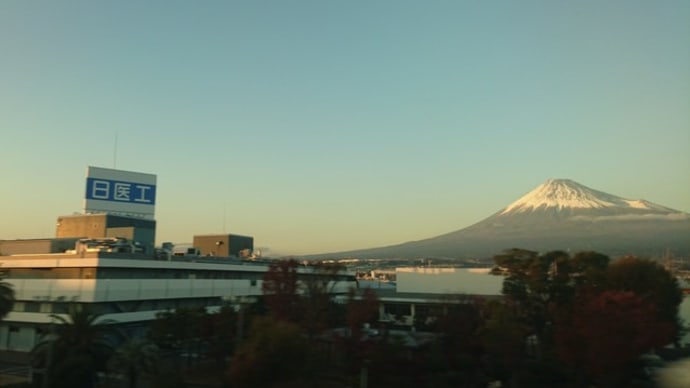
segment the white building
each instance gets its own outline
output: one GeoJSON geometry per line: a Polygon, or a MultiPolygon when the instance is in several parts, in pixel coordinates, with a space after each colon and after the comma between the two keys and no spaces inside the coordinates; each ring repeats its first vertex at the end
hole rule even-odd
{"type": "MultiPolygon", "coordinates": [[[[180,308],[205,308],[212,311],[231,301],[262,295],[262,278],[269,267],[268,262],[256,263],[214,253],[213,257],[200,257],[198,247],[192,247],[193,255],[172,255],[172,247],[159,250],[154,249],[156,232],[155,207],[157,195],[157,175],[88,166],[83,214],[58,217],[56,238],[24,240],[0,240],[0,277],[14,288],[16,300],[13,309],[0,323],[0,356],[13,351],[26,353],[49,331],[54,315],[66,315],[70,304],[75,303],[87,305],[90,311],[134,334],[143,332],[157,313],[180,308]]],[[[231,244],[241,250],[252,249],[253,238],[244,236],[218,235],[211,237],[211,243],[221,242],[229,256],[236,252],[229,251],[231,244]]],[[[337,274],[329,288],[335,293],[344,293],[357,284],[352,274],[337,274]]],[[[321,275],[308,267],[299,267],[298,278],[321,275]]]]}
{"type": "Polygon", "coordinates": [[[472,298],[482,298],[486,299],[501,298],[501,292],[503,277],[491,275],[488,268],[437,268],[415,267],[402,267],[395,270],[396,283],[366,282],[360,282],[360,288],[368,287],[374,290],[379,300],[379,321],[389,323],[394,325],[412,327],[419,324],[418,318],[427,317],[438,317],[445,314],[449,306],[465,303],[472,298]]]}
{"type": "MultiPolygon", "coordinates": [[[[105,252],[82,252],[74,253],[0,256],[0,267],[4,281],[12,285],[16,294],[16,301],[13,309],[0,324],[0,351],[28,352],[49,329],[52,314],[67,314],[69,303],[83,303],[104,319],[111,319],[130,331],[143,331],[147,326],[147,322],[155,318],[157,313],[172,309],[204,307],[209,310],[217,309],[227,301],[237,297],[262,295],[262,278],[268,267],[268,263],[257,263],[228,259],[172,256],[171,261],[138,258],[137,254],[105,252]]],[[[333,293],[346,292],[357,283],[353,274],[341,274],[333,285],[333,293]]],[[[299,268],[301,276],[309,276],[313,272],[308,268],[299,268]]]]}
{"type": "MultiPolygon", "coordinates": [[[[490,268],[437,268],[415,267],[402,267],[395,270],[396,283],[383,283],[374,281],[366,282],[360,282],[360,287],[368,287],[375,290],[380,302],[379,309],[379,321],[412,327],[419,315],[428,316],[432,310],[439,314],[444,307],[453,303],[462,303],[470,298],[479,298],[490,299],[503,297],[501,292],[504,276],[489,275],[490,268]]],[[[685,296],[679,307],[679,316],[686,327],[690,327],[690,281],[686,279],[679,279],[680,286],[683,290],[685,296]]],[[[681,344],[690,345],[690,333],[681,338],[681,344]]]]}

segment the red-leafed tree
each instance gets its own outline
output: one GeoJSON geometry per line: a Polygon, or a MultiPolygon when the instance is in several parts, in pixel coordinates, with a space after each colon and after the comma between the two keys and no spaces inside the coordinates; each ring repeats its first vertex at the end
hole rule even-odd
{"type": "Polygon", "coordinates": [[[233,387],[294,387],[315,386],[314,382],[308,381],[317,373],[320,360],[314,358],[306,340],[301,334],[301,329],[297,324],[283,320],[278,320],[273,317],[258,317],[253,321],[249,337],[238,348],[226,373],[229,385],[233,387]]]}
{"type": "Polygon", "coordinates": [[[361,335],[364,324],[378,321],[378,310],[379,302],[375,293],[371,289],[367,288],[362,291],[361,295],[357,296],[353,290],[350,294],[347,309],[346,317],[348,326],[352,333],[352,338],[357,338],[361,335]]]}
{"type": "Polygon", "coordinates": [[[583,375],[597,380],[604,385],[618,385],[624,383],[625,377],[636,359],[644,353],[668,343],[674,332],[673,324],[659,319],[655,305],[634,293],[625,291],[605,291],[600,293],[583,293],[578,296],[573,306],[573,314],[568,322],[557,322],[555,337],[556,350],[559,357],[570,369],[574,375],[583,375]]]}
{"type": "Polygon", "coordinates": [[[483,355],[488,373],[495,378],[502,381],[508,386],[516,386],[523,365],[527,359],[526,350],[526,340],[531,333],[531,328],[522,318],[521,308],[517,303],[510,301],[490,301],[481,307],[482,319],[480,326],[476,332],[476,338],[469,337],[464,340],[469,341],[479,341],[483,349],[483,355]]]}
{"type": "Polygon", "coordinates": [[[300,298],[298,294],[299,289],[298,276],[298,271],[299,263],[294,259],[278,261],[271,263],[263,279],[262,288],[266,304],[271,314],[277,319],[281,320],[296,321],[300,316],[300,298]]]}
{"type": "Polygon", "coordinates": [[[242,322],[238,322],[238,314],[231,306],[227,305],[221,308],[218,312],[211,314],[205,316],[202,322],[202,326],[201,330],[209,343],[209,354],[215,359],[216,363],[220,366],[226,358],[231,355],[236,345],[241,339],[237,337],[238,329],[238,325],[242,322]]]}
{"type": "Polygon", "coordinates": [[[492,270],[492,274],[504,276],[502,292],[515,308],[516,319],[519,319],[536,339],[535,346],[535,354],[538,359],[548,358],[553,346],[553,331],[555,316],[568,311],[573,302],[573,298],[579,289],[601,289],[609,260],[607,256],[593,252],[581,252],[572,257],[565,251],[553,251],[542,254],[522,249],[512,249],[494,257],[496,267],[492,270]]]}
{"type": "Polygon", "coordinates": [[[342,319],[342,315],[333,299],[333,291],[339,281],[340,273],[346,269],[343,265],[337,264],[318,262],[308,264],[307,268],[308,274],[301,282],[304,292],[302,296],[302,315],[299,324],[305,328],[309,336],[313,337],[327,328],[338,325],[338,321],[342,319]]]}
{"type": "Polygon", "coordinates": [[[351,371],[359,369],[364,361],[370,357],[372,349],[372,339],[364,329],[365,325],[374,322],[378,322],[378,310],[379,302],[375,293],[371,289],[367,288],[360,292],[354,289],[350,290],[346,307],[346,320],[348,331],[344,336],[340,338],[339,344],[345,358],[345,367],[351,371]]]}
{"type": "Polygon", "coordinates": [[[677,337],[682,326],[678,316],[679,306],[683,300],[683,295],[675,276],[660,264],[653,261],[629,256],[620,259],[611,264],[606,273],[606,287],[610,290],[631,291],[656,307],[656,316],[659,320],[670,324],[673,328],[673,335],[668,342],[672,342],[677,337]]]}

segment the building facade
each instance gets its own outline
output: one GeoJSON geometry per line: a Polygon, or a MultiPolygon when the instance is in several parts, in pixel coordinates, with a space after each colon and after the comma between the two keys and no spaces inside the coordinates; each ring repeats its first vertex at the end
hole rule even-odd
{"type": "MultiPolygon", "coordinates": [[[[172,257],[170,261],[138,258],[136,254],[111,252],[91,252],[82,250],[69,253],[0,256],[1,277],[15,289],[16,299],[14,308],[0,324],[0,350],[28,352],[48,330],[53,320],[51,314],[66,315],[70,304],[76,303],[86,305],[92,311],[134,333],[146,331],[149,321],[155,319],[157,313],[180,308],[206,308],[209,312],[218,309],[229,300],[245,297],[259,297],[262,293],[262,280],[269,264],[234,260],[205,259],[201,257],[172,257]]],[[[344,273],[332,283],[334,293],[345,293],[357,284],[353,273],[344,273]]],[[[310,276],[311,268],[299,268],[300,276],[310,276]]]]}
{"type": "Polygon", "coordinates": [[[233,234],[214,234],[212,235],[195,235],[193,239],[193,246],[198,249],[201,256],[238,257],[248,257],[252,252],[254,248],[254,244],[253,237],[233,234]]]}
{"type": "MultiPolygon", "coordinates": [[[[194,236],[194,247],[187,249],[178,256],[172,243],[166,243],[159,249],[155,249],[156,229],[155,213],[156,191],[156,175],[94,167],[88,167],[83,214],[58,217],[55,238],[27,240],[0,240],[0,277],[15,290],[14,308],[0,323],[0,351],[29,352],[50,330],[56,315],[66,318],[71,304],[80,304],[133,335],[141,334],[158,313],[183,308],[203,308],[214,311],[230,301],[252,299],[262,294],[262,281],[271,263],[241,260],[253,252],[253,237],[230,234],[194,236]]],[[[345,293],[357,285],[354,273],[343,273],[330,280],[333,293],[345,293]]],[[[298,272],[301,281],[321,275],[309,267],[299,267],[298,272]]]]}
{"type": "Polygon", "coordinates": [[[103,213],[96,214],[84,214],[58,217],[56,227],[56,238],[99,238],[110,237],[114,238],[118,237],[138,242],[144,249],[144,253],[153,253],[156,234],[156,220],[103,213]]]}
{"type": "Polygon", "coordinates": [[[450,308],[468,303],[478,299],[495,299],[502,298],[501,293],[503,277],[489,275],[489,268],[454,268],[399,267],[395,269],[395,282],[384,282],[372,281],[360,283],[360,287],[367,287],[374,291],[379,301],[379,322],[390,324],[394,326],[410,328],[428,323],[446,314],[450,308]]]}

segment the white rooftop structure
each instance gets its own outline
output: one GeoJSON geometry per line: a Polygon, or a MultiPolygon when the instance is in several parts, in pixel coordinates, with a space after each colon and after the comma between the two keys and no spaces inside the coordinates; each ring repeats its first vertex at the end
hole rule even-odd
{"type": "Polygon", "coordinates": [[[416,267],[396,268],[397,293],[417,293],[455,295],[461,294],[470,295],[483,295],[488,296],[501,295],[501,289],[504,278],[500,276],[489,275],[490,268],[438,268],[416,267]]]}

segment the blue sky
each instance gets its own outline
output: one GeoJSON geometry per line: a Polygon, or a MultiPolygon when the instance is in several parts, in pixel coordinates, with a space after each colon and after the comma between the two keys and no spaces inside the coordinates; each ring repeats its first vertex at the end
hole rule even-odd
{"type": "Polygon", "coordinates": [[[684,1],[306,1],[6,1],[0,2],[0,103],[1,163],[0,239],[53,237],[57,216],[81,211],[87,165],[151,173],[158,175],[158,241],[191,242],[193,234],[236,233],[255,236],[255,245],[277,254],[301,254],[381,246],[430,237],[465,227],[487,217],[549,178],[569,178],[590,187],[628,198],[640,198],[690,212],[690,2],[684,1]]]}

